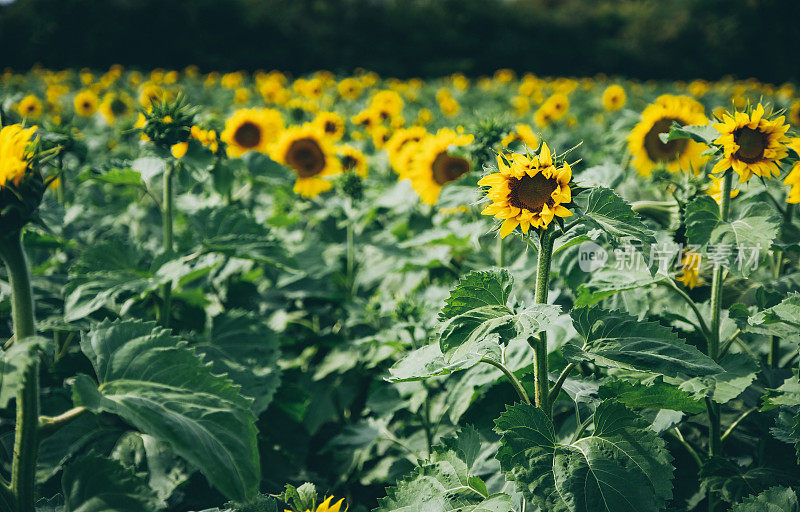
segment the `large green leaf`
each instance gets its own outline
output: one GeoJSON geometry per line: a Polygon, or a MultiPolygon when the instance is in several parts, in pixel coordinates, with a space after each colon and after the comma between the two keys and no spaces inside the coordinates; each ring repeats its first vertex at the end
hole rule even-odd
{"type": "Polygon", "coordinates": [[[664,280],[666,276],[658,272],[654,275],[639,266],[633,269],[620,269],[607,265],[592,272],[589,281],[578,286],[578,297],[575,303],[575,307],[591,306],[605,298],[621,292],[649,286],[664,280]]]}
{"type": "Polygon", "coordinates": [[[758,365],[748,354],[726,354],[718,363],[725,371],[715,375],[697,377],[680,383],[680,388],[691,393],[697,398],[710,397],[717,403],[724,404],[737,397],[754,381],[758,372],[758,365]]]}
{"type": "Polygon", "coordinates": [[[609,188],[597,187],[575,197],[575,202],[579,208],[579,214],[588,219],[591,223],[605,232],[613,246],[618,246],[628,240],[632,239],[639,245],[645,261],[649,261],[651,251],[650,247],[657,242],[653,231],[644,224],[638,214],[633,211],[630,205],[609,188]]]}
{"type": "Polygon", "coordinates": [[[6,408],[11,400],[15,398],[18,391],[21,387],[25,371],[33,363],[38,360],[42,351],[48,351],[52,352],[53,346],[52,340],[37,336],[16,340],[6,350],[0,349],[0,408],[6,408]]]}
{"type": "Polygon", "coordinates": [[[599,388],[598,392],[601,399],[614,399],[631,408],[641,408],[666,409],[684,412],[691,414],[697,414],[706,411],[706,406],[703,401],[692,397],[690,393],[670,384],[663,382],[662,376],[648,384],[615,380],[605,383],[599,388]]]}
{"type": "Polygon", "coordinates": [[[742,330],[754,333],[779,337],[786,341],[796,344],[800,344],[800,293],[795,292],[790,294],[780,303],[770,308],[760,311],[749,317],[748,324],[742,330]]]}
{"type": "Polygon", "coordinates": [[[485,271],[475,271],[462,278],[457,285],[450,293],[439,315],[439,320],[443,321],[484,306],[506,306],[513,286],[513,279],[506,269],[493,269],[485,271]]]}
{"type": "Polygon", "coordinates": [[[260,475],[256,438],[255,418],[251,411],[252,401],[243,396],[240,389],[223,376],[214,375],[210,366],[206,364],[181,340],[150,322],[128,321],[104,321],[82,337],[81,348],[92,364],[98,377],[98,384],[84,374],[77,375],[73,387],[75,403],[93,411],[117,414],[140,431],[168,444],[177,453],[199,469],[213,485],[231,499],[242,500],[257,494],[260,475]]]}
{"type": "Polygon", "coordinates": [[[252,409],[257,416],[268,407],[279,384],[280,378],[278,338],[263,319],[246,311],[234,310],[219,315],[213,319],[211,331],[207,339],[194,347],[212,363],[214,371],[218,373],[226,373],[234,382],[242,387],[243,394],[254,399],[252,409]]]}
{"type": "Polygon", "coordinates": [[[705,254],[712,260],[720,260],[734,275],[747,276],[753,271],[751,258],[755,255],[760,263],[762,257],[771,246],[779,231],[779,221],[776,215],[768,211],[761,205],[750,205],[737,214],[733,219],[724,222],[720,216],[719,207],[714,199],[706,195],[699,197],[687,206],[685,215],[686,221],[686,235],[690,244],[701,246],[705,254]]]}
{"type": "Polygon", "coordinates": [[[756,496],[750,496],[743,501],[732,508],[730,512],[800,512],[800,506],[797,495],[791,488],[773,487],[756,496]]]}
{"type": "Polygon", "coordinates": [[[387,496],[379,501],[379,506],[374,512],[417,512],[422,510],[426,512],[509,512],[514,510],[511,498],[508,494],[490,494],[483,480],[473,474],[473,465],[481,448],[479,436],[474,429],[467,427],[460,430],[456,438],[446,439],[441,446],[436,447],[430,458],[394,487],[387,489],[387,496]]]}
{"type": "Polygon", "coordinates": [[[447,375],[460,370],[465,370],[477,364],[481,359],[485,358],[500,362],[501,350],[498,336],[495,334],[473,343],[465,343],[450,350],[443,354],[438,343],[433,343],[410,352],[390,369],[391,376],[388,380],[392,382],[400,382],[421,380],[436,376],[447,375]]]}
{"type": "Polygon", "coordinates": [[[796,369],[794,375],[786,379],[782,385],[776,389],[769,389],[763,398],[763,403],[762,410],[770,410],[780,406],[788,406],[792,407],[800,405],[800,379],[796,369]]]}
{"type": "Polygon", "coordinates": [[[554,425],[542,409],[526,404],[519,404],[509,407],[496,422],[496,431],[503,436],[497,457],[507,478],[516,482],[518,488],[529,501],[541,509],[550,512],[655,512],[663,509],[666,502],[672,498],[672,459],[665,447],[664,441],[648,428],[646,422],[618,402],[603,402],[596,408],[593,432],[568,444],[562,444],[557,441],[554,425]]]}
{"type": "Polygon", "coordinates": [[[656,322],[644,321],[620,311],[608,311],[596,306],[589,308],[575,308],[571,313],[574,326],[585,343],[583,349],[569,343],[562,348],[563,356],[573,362],[590,361],[601,366],[646,372],[668,376],[701,376],[722,373],[723,369],[711,359],[696,348],[683,342],[671,328],[663,326],[656,322]]]}
{"type": "Polygon", "coordinates": [[[166,505],[159,500],[144,480],[137,476],[133,471],[122,466],[119,462],[96,455],[88,455],[74,461],[63,471],[62,486],[65,503],[64,512],[152,512],[162,508],[166,505]]]}

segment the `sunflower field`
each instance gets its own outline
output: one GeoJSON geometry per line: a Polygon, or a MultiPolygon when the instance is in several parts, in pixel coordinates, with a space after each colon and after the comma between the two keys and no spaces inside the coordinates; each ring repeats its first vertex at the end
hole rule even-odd
{"type": "Polygon", "coordinates": [[[114,66],[105,71],[33,69],[0,77],[0,512],[346,512],[800,512],[800,221],[800,96],[795,86],[736,80],[678,82],[520,75],[506,68],[483,78],[394,79],[363,71],[346,76],[325,72],[293,77],[280,72],[201,73],[198,69],[140,71],[114,66]]]}

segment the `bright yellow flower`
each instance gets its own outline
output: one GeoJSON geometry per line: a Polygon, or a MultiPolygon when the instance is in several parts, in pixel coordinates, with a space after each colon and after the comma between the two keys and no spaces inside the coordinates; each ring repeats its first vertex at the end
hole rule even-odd
{"type": "Polygon", "coordinates": [[[620,86],[614,83],[605,89],[602,95],[602,103],[604,108],[608,111],[614,111],[618,110],[624,106],[626,101],[626,94],[624,89],[620,86]]]}
{"type": "Polygon", "coordinates": [[[566,163],[557,168],[547,144],[543,144],[538,155],[525,155],[513,153],[502,154],[497,157],[499,172],[485,176],[477,183],[482,186],[489,186],[487,196],[492,202],[480,213],[504,220],[499,231],[502,239],[519,227],[525,235],[531,227],[546,229],[555,217],[567,217],[573,214],[563,205],[571,203],[572,198],[570,184],[572,173],[570,166],[566,163]]]}
{"type": "Polygon", "coordinates": [[[702,256],[694,251],[688,250],[683,252],[682,258],[681,260],[682,270],[680,275],[676,276],[676,280],[680,282],[685,286],[692,289],[705,283],[704,282],[700,275],[702,256]]]}
{"type": "Polygon", "coordinates": [[[642,119],[634,128],[628,137],[628,146],[633,157],[632,164],[642,176],[650,175],[656,167],[662,166],[671,172],[686,171],[692,170],[697,175],[706,159],[702,154],[707,149],[706,145],[687,139],[678,139],[665,143],[658,137],[662,133],[668,133],[674,121],[682,126],[691,125],[706,125],[708,120],[698,102],[688,97],[682,96],[663,95],[642,111],[642,119]]]}
{"type": "MultiPolygon", "coordinates": [[[[346,512],[347,508],[346,505],[344,510],[340,510],[344,500],[342,497],[337,503],[331,504],[333,496],[329,496],[317,507],[315,512],[346,512]]],[[[292,512],[294,511],[288,510],[283,511],[286,512],[292,512]]],[[[306,510],[306,512],[311,512],[310,510],[306,510]]]]}
{"type": "MultiPolygon", "coordinates": [[[[709,174],[709,178],[711,179],[712,183],[706,191],[706,194],[712,197],[717,203],[721,202],[722,195],[721,186],[722,179],[712,174],[709,174]]],[[[730,198],[736,197],[739,193],[739,189],[733,189],[730,194],[730,198]]]]}
{"type": "Polygon", "coordinates": [[[3,127],[0,131],[0,189],[9,183],[13,183],[17,187],[25,174],[28,163],[28,154],[27,149],[33,137],[36,130],[36,126],[25,129],[21,124],[14,124],[3,127]]]}
{"type": "Polygon", "coordinates": [[[318,129],[311,124],[300,126],[292,127],[283,132],[271,152],[271,157],[276,161],[283,164],[292,169],[298,175],[294,187],[294,191],[304,197],[313,197],[332,188],[332,184],[324,178],[339,174],[342,170],[342,166],[334,148],[327,137],[318,129]]]}
{"type": "MultiPolygon", "coordinates": [[[[791,188],[788,194],[787,203],[794,204],[800,203],[800,161],[795,163],[791,171],[784,180],[784,184],[789,185],[791,188]]],[[[789,147],[800,157],[800,138],[793,138],[789,144],[789,147]]]]}
{"type": "Polygon", "coordinates": [[[514,126],[514,130],[501,140],[501,144],[506,147],[516,142],[521,143],[533,150],[539,147],[539,138],[530,126],[526,124],[518,124],[514,126]]]}
{"type": "Polygon", "coordinates": [[[73,101],[75,112],[82,117],[89,117],[94,114],[98,107],[98,103],[99,103],[97,95],[93,92],[89,90],[84,90],[77,93],[73,101]]]}
{"type": "Polygon", "coordinates": [[[240,157],[248,151],[256,151],[268,154],[270,148],[284,128],[283,118],[278,110],[270,109],[239,109],[225,122],[225,128],[220,137],[227,145],[227,154],[232,157],[240,157]]]}
{"type": "Polygon", "coordinates": [[[188,149],[188,145],[187,141],[182,143],[178,143],[171,146],[171,153],[174,157],[179,159],[183,157],[187,153],[188,149]]]}
{"type": "Polygon", "coordinates": [[[434,135],[429,135],[418,143],[410,163],[410,168],[406,177],[411,180],[412,186],[424,203],[434,205],[437,201],[443,186],[460,178],[472,170],[469,161],[464,158],[449,154],[451,148],[464,146],[469,144],[474,140],[472,135],[460,134],[450,128],[442,128],[434,135]]]}
{"type": "Polygon", "coordinates": [[[341,116],[333,112],[320,112],[313,121],[313,124],[323,132],[329,138],[334,141],[340,140],[344,134],[345,130],[345,126],[344,121],[341,116]]]}
{"type": "Polygon", "coordinates": [[[32,94],[29,94],[20,101],[17,106],[17,110],[20,115],[25,118],[33,117],[35,118],[41,116],[43,108],[41,100],[36,96],[32,94]]]}
{"type": "Polygon", "coordinates": [[[732,168],[740,176],[740,182],[745,183],[754,175],[764,178],[780,175],[779,161],[787,156],[789,139],[786,135],[789,127],[783,116],[770,120],[765,114],[764,107],[759,103],[751,113],[739,112],[724,115],[721,122],[713,124],[721,135],[713,142],[722,148],[723,156],[713,168],[712,173],[720,173],[732,168]]]}
{"type": "Polygon", "coordinates": [[[336,147],[336,152],[340,159],[342,168],[345,172],[351,170],[363,178],[366,178],[368,174],[368,168],[366,156],[360,151],[350,146],[344,146],[336,147]]]}

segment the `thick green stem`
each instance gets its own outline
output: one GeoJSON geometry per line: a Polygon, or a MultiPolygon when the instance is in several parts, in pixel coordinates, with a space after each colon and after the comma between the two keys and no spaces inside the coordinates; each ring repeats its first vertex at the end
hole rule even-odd
{"type": "MultiPolygon", "coordinates": [[[[171,255],[174,249],[173,232],[173,204],[174,200],[173,187],[173,176],[176,166],[171,162],[167,164],[164,174],[163,199],[163,249],[166,254],[171,255]]],[[[169,327],[171,315],[171,294],[172,290],[171,283],[166,283],[162,285],[162,301],[160,313],[160,322],[165,327],[169,327]]]]}
{"type": "Polygon", "coordinates": [[[521,400],[526,404],[530,404],[530,400],[524,388],[520,382],[508,368],[502,363],[487,358],[483,358],[479,361],[481,362],[489,364],[501,370],[508,379],[514,388],[521,400]]]}
{"type": "Polygon", "coordinates": [[[354,291],[355,267],[355,249],[353,220],[348,217],[346,227],[346,280],[347,292],[350,297],[354,291]]]}
{"type": "Polygon", "coordinates": [[[505,250],[504,241],[502,237],[498,236],[497,239],[497,266],[501,268],[505,267],[505,250]]]}
{"type": "MultiPolygon", "coordinates": [[[[35,473],[38,451],[39,391],[39,367],[37,359],[25,371],[16,399],[17,414],[10,489],[17,512],[34,512],[34,499],[35,473]]],[[[0,241],[0,254],[6,266],[12,291],[12,315],[15,343],[20,343],[25,339],[35,335],[33,297],[29,270],[20,232],[0,241]]]]}
{"type": "MultiPolygon", "coordinates": [[[[534,352],[535,400],[536,406],[541,407],[549,416],[551,413],[549,395],[549,381],[547,355],[547,333],[543,330],[533,344],[534,352]]],[[[554,239],[552,231],[547,230],[541,233],[537,270],[537,276],[535,294],[535,304],[546,304],[548,299],[550,271],[554,239]]]]}
{"type": "MultiPolygon", "coordinates": [[[[710,336],[708,336],[708,356],[714,360],[718,360],[720,352],[720,336],[723,278],[725,270],[721,262],[714,265],[712,280],[710,336]]],[[[709,436],[709,457],[720,456],[722,447],[721,436],[720,413],[719,405],[710,399],[706,400],[710,429],[709,436]]],[[[728,169],[722,179],[720,205],[719,213],[722,221],[728,221],[730,210],[730,196],[732,185],[732,170],[728,169]]],[[[713,492],[708,495],[708,512],[715,512],[720,501],[719,496],[713,492]]]]}
{"type": "MultiPolygon", "coordinates": [[[[770,349],[768,357],[768,364],[770,368],[778,368],[780,361],[780,346],[779,339],[776,335],[771,337],[770,349]]],[[[777,280],[781,277],[783,264],[783,257],[784,255],[782,250],[776,250],[774,255],[775,259],[775,263],[773,271],[773,277],[777,280]]],[[[790,225],[792,218],[794,205],[790,203],[787,205],[783,215],[783,225],[790,225]]]]}

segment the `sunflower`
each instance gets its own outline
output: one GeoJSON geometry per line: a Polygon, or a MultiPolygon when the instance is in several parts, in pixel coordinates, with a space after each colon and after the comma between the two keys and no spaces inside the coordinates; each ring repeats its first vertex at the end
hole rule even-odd
{"type": "Polygon", "coordinates": [[[98,98],[96,94],[89,90],[82,90],[75,95],[73,104],[76,113],[83,117],[89,117],[94,114],[98,107],[98,98]]]}
{"type": "Polygon", "coordinates": [[[553,116],[552,107],[546,102],[538,108],[534,115],[534,121],[537,126],[541,128],[545,128],[551,124],[555,120],[553,116]]]}
{"type": "MultiPolygon", "coordinates": [[[[331,505],[331,502],[334,496],[329,496],[316,508],[315,512],[346,512],[347,508],[346,505],[344,510],[340,510],[344,500],[343,498],[331,505]]],[[[285,512],[294,512],[291,510],[285,509],[285,512]]],[[[305,512],[312,512],[308,508],[305,512]]]]}
{"type": "Polygon", "coordinates": [[[345,145],[336,147],[336,153],[340,160],[343,171],[351,171],[351,170],[363,178],[366,178],[368,174],[368,169],[366,157],[362,152],[350,146],[345,145]]]}
{"type": "Polygon", "coordinates": [[[384,147],[388,155],[390,164],[395,171],[400,174],[400,169],[405,166],[400,165],[401,159],[401,155],[408,153],[404,151],[411,144],[418,142],[430,133],[425,128],[420,126],[415,126],[407,129],[401,129],[395,132],[386,143],[384,147]]]}
{"type": "Polygon", "coordinates": [[[143,108],[149,109],[155,101],[164,101],[168,95],[164,89],[153,83],[147,83],[142,86],[139,96],[139,101],[143,108]]]}
{"type": "Polygon", "coordinates": [[[345,128],[344,121],[341,116],[333,112],[320,112],[313,121],[313,124],[323,132],[333,141],[337,141],[341,139],[344,134],[345,128]]]}
{"type": "Polygon", "coordinates": [[[800,100],[796,100],[790,107],[788,113],[788,120],[793,126],[800,127],[800,100]]]}
{"type": "Polygon", "coordinates": [[[360,83],[357,79],[353,78],[343,78],[337,86],[337,90],[339,94],[342,98],[353,100],[358,98],[361,94],[362,90],[360,83]]]}
{"type": "Polygon", "coordinates": [[[424,203],[432,205],[436,203],[443,186],[458,179],[469,172],[471,168],[469,161],[462,157],[449,154],[450,147],[461,147],[469,144],[474,140],[472,135],[460,134],[450,128],[442,128],[434,135],[427,136],[419,143],[418,148],[411,159],[409,172],[406,176],[424,203]]]}
{"type": "Polygon", "coordinates": [[[24,175],[28,164],[28,154],[27,149],[37,128],[35,126],[25,129],[19,124],[14,124],[3,127],[0,131],[0,190],[10,182],[18,186],[24,175]]]}
{"type": "Polygon", "coordinates": [[[399,115],[402,111],[404,103],[401,97],[397,92],[390,90],[380,90],[370,100],[369,109],[376,113],[377,117],[382,121],[388,120],[399,115]]]}
{"type": "Polygon", "coordinates": [[[108,124],[112,124],[119,118],[129,116],[132,112],[131,99],[126,95],[111,93],[109,93],[104,96],[103,101],[99,106],[99,110],[106,120],[108,124]]]}
{"type": "Polygon", "coordinates": [[[783,116],[770,120],[765,114],[764,107],[759,103],[751,113],[736,112],[732,115],[725,113],[720,122],[713,125],[721,135],[713,143],[723,149],[723,156],[710,172],[715,173],[723,172],[732,167],[740,178],[740,182],[745,183],[754,175],[764,178],[780,175],[779,161],[787,156],[789,139],[786,134],[789,128],[783,116]]]}
{"type": "Polygon", "coordinates": [[[248,151],[268,152],[271,144],[275,141],[284,128],[284,121],[279,111],[272,109],[239,109],[225,122],[225,128],[220,137],[227,145],[227,154],[232,157],[240,157],[248,151]]]}
{"type": "Polygon", "coordinates": [[[650,175],[656,167],[661,166],[672,172],[688,170],[698,173],[706,158],[701,154],[706,150],[706,145],[687,139],[677,139],[665,143],[660,139],[659,134],[668,132],[674,121],[682,125],[706,125],[708,120],[696,100],[686,97],[663,95],[642,111],[642,119],[633,129],[628,137],[628,145],[633,158],[632,164],[642,176],[650,175]]]}
{"type": "Polygon", "coordinates": [[[566,115],[569,109],[570,104],[567,95],[563,93],[555,93],[546,100],[545,104],[548,108],[552,119],[557,121],[566,115]]]}
{"type": "Polygon", "coordinates": [[[21,116],[26,118],[31,117],[39,117],[42,113],[43,108],[41,100],[36,96],[32,94],[29,94],[20,101],[17,106],[17,110],[21,116]]]}
{"type": "Polygon", "coordinates": [[[539,144],[539,137],[535,134],[530,126],[526,124],[518,124],[514,126],[514,130],[501,140],[501,144],[505,147],[515,143],[522,144],[532,149],[538,148],[539,144]]]}
{"type": "Polygon", "coordinates": [[[511,153],[497,156],[499,172],[485,176],[477,183],[482,186],[490,186],[487,196],[492,202],[480,213],[504,220],[499,231],[502,239],[519,226],[525,235],[531,227],[546,229],[555,217],[567,217],[573,215],[564,205],[572,202],[570,183],[573,175],[570,166],[566,163],[557,168],[547,144],[543,144],[538,155],[526,155],[511,153]]]}
{"type": "Polygon", "coordinates": [[[702,256],[694,251],[688,250],[683,252],[681,260],[681,274],[676,276],[676,280],[680,282],[687,288],[692,289],[705,283],[704,282],[700,275],[702,256]]]}
{"type": "Polygon", "coordinates": [[[618,110],[624,106],[626,101],[626,92],[622,87],[614,83],[605,89],[602,95],[602,104],[606,111],[614,111],[618,110]]]}
{"type": "MultiPolygon", "coordinates": [[[[794,204],[800,203],[800,160],[794,164],[792,169],[784,180],[784,184],[791,186],[787,199],[787,203],[794,204]]],[[[793,138],[789,144],[789,147],[800,157],[800,138],[793,138]]]]}
{"type": "Polygon", "coordinates": [[[273,159],[293,169],[298,177],[294,187],[294,191],[304,197],[313,197],[331,188],[332,184],[323,178],[338,174],[343,169],[334,147],[319,129],[312,125],[308,124],[290,128],[285,131],[274,146],[271,155],[273,159]]]}

